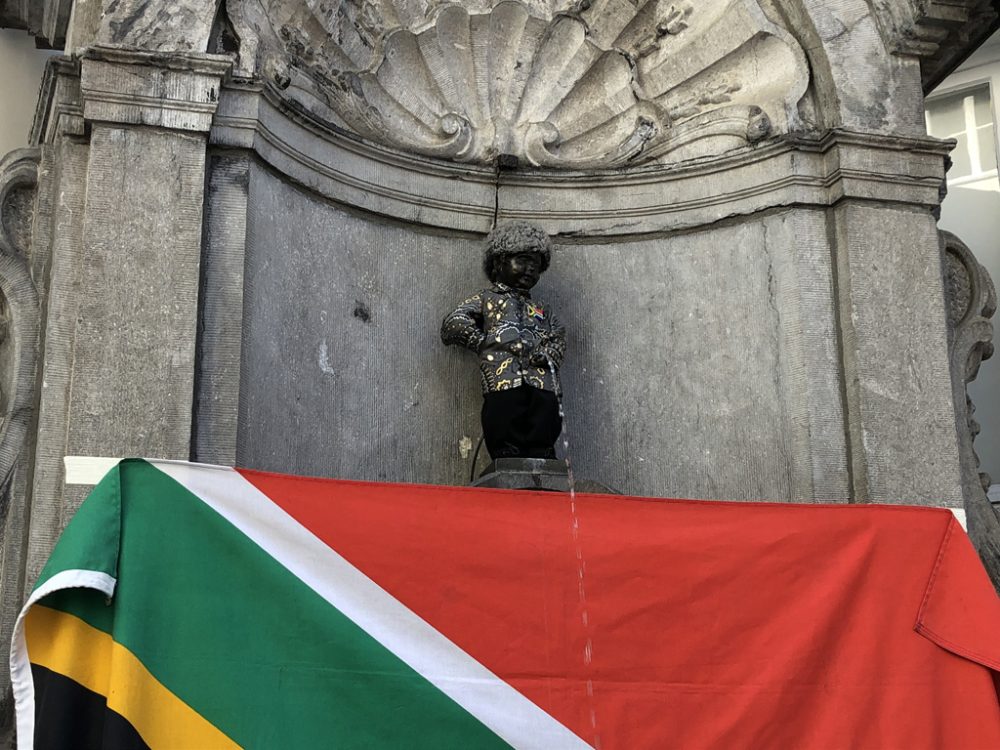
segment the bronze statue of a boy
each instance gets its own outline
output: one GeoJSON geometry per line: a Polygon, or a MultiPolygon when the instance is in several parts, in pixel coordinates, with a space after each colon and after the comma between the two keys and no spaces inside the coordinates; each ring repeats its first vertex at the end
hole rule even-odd
{"type": "Polygon", "coordinates": [[[491,458],[513,457],[555,458],[555,444],[561,432],[558,373],[565,351],[565,331],[546,304],[531,297],[530,292],[549,265],[551,257],[551,241],[543,229],[528,222],[513,222],[496,227],[487,238],[483,266],[492,286],[468,298],[446,316],[442,324],[441,335],[444,344],[464,346],[479,355],[484,401],[481,416],[484,437],[491,458]]]}

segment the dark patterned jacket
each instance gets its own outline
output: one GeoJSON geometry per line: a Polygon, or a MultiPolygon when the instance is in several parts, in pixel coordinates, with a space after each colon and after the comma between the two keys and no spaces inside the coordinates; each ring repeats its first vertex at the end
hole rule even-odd
{"type": "Polygon", "coordinates": [[[539,300],[532,300],[528,293],[520,292],[497,282],[492,288],[483,290],[464,301],[443,320],[440,336],[445,344],[462,346],[479,354],[484,394],[514,388],[525,384],[544,390],[557,392],[557,375],[549,364],[549,359],[556,370],[561,366],[565,351],[565,329],[560,325],[549,307],[539,300]],[[548,359],[542,365],[530,362],[531,354],[536,351],[546,355],[548,359]]]}

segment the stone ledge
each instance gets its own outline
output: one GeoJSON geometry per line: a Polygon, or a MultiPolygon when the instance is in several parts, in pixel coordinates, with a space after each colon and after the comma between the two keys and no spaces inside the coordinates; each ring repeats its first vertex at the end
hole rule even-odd
{"type": "Polygon", "coordinates": [[[0,0],[0,28],[24,29],[36,37],[38,43],[51,48],[61,48],[65,41],[74,0],[0,0]]]}
{"type": "Polygon", "coordinates": [[[48,143],[58,134],[83,135],[84,119],[209,133],[213,145],[246,149],[292,181],[326,198],[366,211],[427,226],[480,233],[490,230],[495,212],[506,218],[533,218],[561,236],[616,236],[696,228],[727,218],[785,206],[829,207],[845,199],[873,200],[929,209],[936,206],[950,142],[929,138],[896,137],[844,130],[788,135],[719,156],[672,165],[580,172],[523,168],[498,174],[494,168],[465,165],[402,153],[319,124],[287,106],[265,86],[253,80],[222,80],[231,61],[222,55],[167,55],[94,47],[81,60],[54,58],[48,69],[31,142],[48,143]]]}
{"type": "Polygon", "coordinates": [[[873,4],[873,12],[886,47],[895,54],[920,57],[923,91],[928,94],[1000,26],[1000,14],[992,0],[896,0],[873,4]]]}
{"type": "Polygon", "coordinates": [[[848,198],[905,204],[929,209],[937,205],[949,142],[928,138],[896,137],[841,130],[815,134],[793,134],[722,155],[673,165],[581,172],[529,169],[498,173],[496,169],[408,155],[319,124],[287,106],[267,87],[248,80],[224,85],[209,140],[215,145],[247,149],[293,181],[327,198],[371,212],[405,221],[463,231],[486,232],[492,226],[495,210],[504,218],[531,218],[541,222],[551,234],[607,236],[696,228],[729,217],[790,205],[828,207],[848,198]]]}
{"type": "Polygon", "coordinates": [[[84,135],[85,127],[79,81],[80,75],[80,60],[69,57],[53,57],[48,60],[43,77],[39,99],[37,103],[29,141],[33,146],[52,142],[57,135],[84,135]]]}
{"type": "Polygon", "coordinates": [[[138,125],[147,125],[187,131],[208,132],[217,107],[222,79],[232,65],[232,60],[225,56],[193,53],[157,53],[110,47],[92,47],[85,51],[81,60],[80,82],[85,120],[138,125]]]}

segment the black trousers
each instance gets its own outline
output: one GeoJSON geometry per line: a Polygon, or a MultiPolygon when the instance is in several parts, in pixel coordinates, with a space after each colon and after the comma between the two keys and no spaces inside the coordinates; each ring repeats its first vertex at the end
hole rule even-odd
{"type": "Polygon", "coordinates": [[[525,385],[516,388],[484,394],[481,419],[485,442],[492,459],[508,457],[555,458],[555,444],[561,432],[562,426],[558,399],[554,393],[525,385]]]}

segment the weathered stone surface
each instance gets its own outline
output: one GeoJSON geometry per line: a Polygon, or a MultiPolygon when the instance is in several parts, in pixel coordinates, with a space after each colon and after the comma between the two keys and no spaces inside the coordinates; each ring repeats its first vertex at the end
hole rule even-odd
{"type": "MultiPolygon", "coordinates": [[[[16,150],[0,160],[0,592],[0,658],[6,658],[21,597],[27,548],[25,543],[29,503],[30,449],[34,447],[37,386],[36,381],[40,314],[39,299],[32,272],[41,275],[47,253],[44,246],[35,254],[36,238],[41,245],[50,236],[44,227],[31,231],[37,215],[42,222],[49,213],[49,190],[43,190],[39,196],[40,148],[16,150]]],[[[0,678],[0,728],[9,709],[9,675],[5,672],[0,678]]]]}
{"type": "MultiPolygon", "coordinates": [[[[62,455],[158,454],[326,476],[465,484],[481,404],[471,360],[438,344],[437,325],[459,291],[482,284],[478,241],[498,218],[530,218],[558,236],[554,263],[540,290],[573,324],[564,382],[570,454],[582,471],[630,494],[740,499],[961,503],[965,451],[954,429],[966,416],[952,392],[942,274],[933,219],[948,144],[923,137],[920,57],[888,33],[882,5],[861,0],[712,0],[704,3],[526,0],[428,5],[420,0],[316,3],[299,0],[230,1],[211,35],[216,3],[119,1],[77,0],[78,58],[51,62],[33,135],[49,156],[31,237],[46,248],[31,261],[45,305],[43,374],[31,490],[19,494],[22,546],[4,544],[4,585],[16,603],[87,488],[63,486],[62,455]],[[223,84],[230,59],[198,52],[231,49],[237,41],[238,68],[223,84]],[[521,156],[518,168],[500,170],[491,160],[501,154],[521,156]]],[[[13,235],[24,236],[23,222],[6,222],[13,235]]]]}
{"type": "Polygon", "coordinates": [[[894,54],[919,56],[922,60],[922,75],[925,91],[930,92],[966,55],[968,50],[976,48],[996,30],[1000,17],[995,3],[990,0],[875,0],[872,4],[886,45],[894,54]]]}
{"type": "MultiPolygon", "coordinates": [[[[47,386],[42,401],[63,418],[47,412],[48,437],[68,455],[143,455],[187,459],[190,451],[191,419],[201,228],[204,146],[203,136],[94,125],[90,142],[81,246],[68,257],[53,257],[54,268],[71,288],[60,295],[60,303],[72,306],[48,333],[44,376],[47,386]]],[[[65,497],[56,517],[34,516],[31,525],[31,547],[39,553],[29,561],[28,579],[34,580],[53,541],[74,509],[65,497]]]]}
{"type": "Polygon", "coordinates": [[[213,157],[208,166],[208,173],[199,300],[199,328],[196,364],[196,399],[194,409],[193,459],[201,462],[228,465],[237,464],[237,436],[243,330],[243,291],[251,160],[245,153],[235,154],[222,153],[213,157]]]}
{"type": "Polygon", "coordinates": [[[0,232],[6,236],[10,247],[23,249],[15,252],[20,255],[26,255],[25,249],[31,246],[31,228],[34,211],[35,190],[31,187],[17,186],[8,188],[0,206],[0,220],[2,224],[0,232]]]}
{"type": "Polygon", "coordinates": [[[570,168],[628,165],[653,160],[674,162],[727,150],[799,127],[799,103],[807,91],[808,73],[803,52],[792,36],[768,17],[755,0],[712,0],[696,3],[548,0],[430,5],[402,0],[322,5],[292,0],[229,0],[227,7],[241,41],[241,70],[273,81],[289,100],[322,122],[341,123],[368,139],[418,153],[461,161],[490,162],[502,153],[516,155],[531,165],[570,168]]]}
{"type": "Polygon", "coordinates": [[[975,418],[975,407],[968,393],[968,384],[976,378],[982,361],[994,354],[992,318],[997,308],[996,290],[987,272],[964,243],[952,233],[941,231],[941,246],[945,271],[945,297],[948,316],[949,350],[960,453],[962,462],[964,505],[968,522],[968,531],[996,585],[1000,591],[1000,517],[987,496],[991,483],[990,475],[979,471],[979,460],[974,448],[974,441],[979,432],[979,425],[975,418]]]}
{"type": "Polygon", "coordinates": [[[841,0],[834,4],[826,0],[775,3],[792,20],[791,24],[808,55],[813,77],[816,103],[815,124],[820,129],[837,127],[901,135],[920,135],[924,133],[919,61],[915,58],[892,55],[881,36],[869,2],[865,0],[841,0]]]}
{"type": "Polygon", "coordinates": [[[833,130],[820,138],[788,136],[757,148],[733,152],[713,160],[700,160],[674,168],[651,168],[622,174],[568,175],[563,180],[548,172],[522,170],[500,174],[498,181],[499,217],[512,219],[527,218],[542,222],[550,231],[573,235],[616,235],[697,227],[727,218],[792,205],[833,205],[846,198],[887,201],[926,207],[936,204],[942,172],[943,144],[932,139],[904,139],[833,130]]]}
{"type": "Polygon", "coordinates": [[[279,172],[329,198],[407,222],[484,233],[490,230],[497,210],[505,218],[540,220],[551,233],[609,236],[695,227],[732,216],[788,205],[830,205],[846,196],[931,207],[937,204],[947,144],[931,138],[897,138],[850,131],[831,131],[822,135],[794,134],[712,159],[701,159],[682,165],[577,172],[519,168],[499,173],[493,168],[412,157],[357,141],[333,131],[319,129],[286,110],[269,88],[232,84],[224,87],[210,138],[215,145],[250,149],[279,172]]]}
{"type": "MultiPolygon", "coordinates": [[[[38,297],[30,266],[31,235],[30,228],[33,220],[39,156],[38,149],[25,149],[12,152],[0,160],[0,493],[5,493],[22,450],[34,413],[36,384],[35,378],[39,332],[39,308],[38,297]]],[[[6,498],[0,497],[0,524],[6,515],[7,506],[6,498]]]]}
{"type": "Polygon", "coordinates": [[[219,0],[110,0],[104,2],[99,35],[101,43],[133,48],[166,52],[205,52],[219,0]]]}
{"type": "Polygon", "coordinates": [[[30,138],[32,143],[52,143],[62,136],[82,136],[85,132],[85,122],[83,118],[83,102],[79,86],[80,70],[79,60],[68,57],[52,57],[47,62],[42,82],[39,101],[32,126],[30,138]]]}
{"type": "Polygon", "coordinates": [[[52,63],[43,92],[54,99],[36,121],[35,134],[55,141],[62,167],[50,177],[58,183],[60,210],[55,212],[48,285],[50,304],[44,336],[44,359],[32,496],[45,499],[31,505],[24,580],[30,586],[63,526],[86,494],[87,488],[63,486],[63,455],[146,455],[186,458],[190,457],[204,193],[205,133],[211,116],[203,120],[208,91],[217,86],[228,62],[212,56],[181,55],[160,65],[147,53],[95,49],[83,59],[83,77],[90,85],[80,86],[76,65],[62,60],[52,63]]]}
{"type": "MultiPolygon", "coordinates": [[[[805,214],[786,213],[695,233],[603,245],[584,242],[560,245],[540,292],[574,322],[566,368],[567,426],[573,457],[593,477],[629,493],[696,497],[847,500],[848,496],[827,232],[822,211],[805,214]],[[606,312],[617,308],[637,319],[633,335],[624,340],[606,312]]],[[[418,232],[351,215],[283,185],[267,172],[256,170],[251,181],[238,462],[244,465],[311,474],[456,484],[467,481],[470,466],[460,450],[461,439],[478,437],[479,395],[472,362],[436,341],[437,322],[454,302],[455,290],[482,286],[478,241],[471,237],[418,232]],[[325,434],[324,441],[288,441],[288,434],[325,434]],[[282,289],[296,288],[296,304],[287,304],[282,289]]]]}
{"type": "Polygon", "coordinates": [[[220,79],[230,68],[231,62],[226,56],[176,53],[168,56],[109,47],[90,47],[83,56],[81,66],[81,87],[84,103],[84,118],[88,120],[153,126],[192,131],[208,131],[218,102],[220,79]]]}
{"type": "Polygon", "coordinates": [[[438,157],[475,162],[489,161],[499,154],[515,154],[529,164],[569,168],[636,164],[645,161],[677,162],[703,154],[716,154],[768,136],[806,129],[844,128],[913,135],[923,133],[921,59],[925,81],[956,61],[968,38],[992,27],[994,13],[983,0],[948,3],[905,0],[782,1],[729,0],[689,3],[547,0],[432,5],[404,0],[315,4],[297,0],[228,0],[226,6],[240,40],[240,72],[267,80],[284,99],[316,121],[347,128],[372,141],[438,157]]]}
{"type": "Polygon", "coordinates": [[[384,480],[421,481],[466,484],[469,473],[468,460],[462,458],[458,444],[463,436],[477,436],[480,395],[472,388],[455,386],[475,382],[457,351],[445,349],[437,337],[440,320],[454,302],[455,290],[482,283],[478,247],[470,237],[441,234],[352,215],[282,182],[269,172],[256,166],[251,172],[244,285],[242,360],[237,464],[296,473],[384,480]]]}
{"type": "Polygon", "coordinates": [[[960,463],[955,433],[941,267],[935,222],[930,213],[897,207],[868,205],[847,200],[834,209],[835,254],[840,332],[844,356],[844,376],[848,411],[854,497],[860,501],[960,506],[962,501],[960,463]]]}
{"type": "MultiPolygon", "coordinates": [[[[79,297],[75,292],[79,288],[78,275],[85,262],[82,240],[85,207],[88,146],[68,139],[61,139],[48,150],[45,186],[57,196],[47,215],[52,228],[45,249],[47,270],[40,291],[49,304],[43,305],[44,325],[41,352],[42,387],[39,394],[37,437],[34,454],[33,482],[28,492],[30,499],[39,498],[39,502],[30,504],[29,519],[25,519],[24,533],[27,537],[31,518],[58,532],[69,518],[65,516],[62,459],[65,454],[66,423],[69,418],[69,397],[73,359],[72,345],[79,297]]],[[[44,554],[44,549],[35,553],[44,554]]]]}
{"type": "Polygon", "coordinates": [[[78,54],[90,46],[100,42],[100,32],[104,0],[73,0],[73,11],[67,35],[65,50],[66,54],[78,54]]]}

